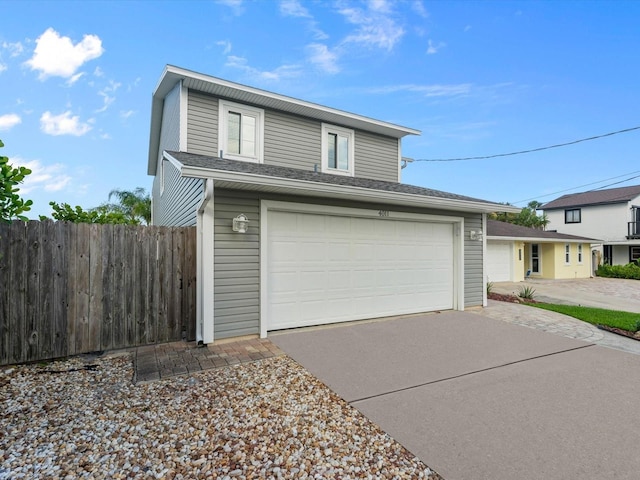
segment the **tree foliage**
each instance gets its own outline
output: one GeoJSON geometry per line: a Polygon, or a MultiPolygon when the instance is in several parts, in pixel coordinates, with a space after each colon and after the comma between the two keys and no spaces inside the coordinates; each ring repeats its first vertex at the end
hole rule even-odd
{"type": "MultiPolygon", "coordinates": [[[[8,222],[16,219],[26,221],[29,219],[21,214],[25,212],[29,211],[33,203],[32,200],[25,200],[20,197],[19,192],[19,184],[23,182],[27,175],[32,174],[31,170],[23,166],[17,167],[10,166],[8,157],[4,156],[0,156],[0,221],[8,222]]],[[[5,146],[0,139],[0,148],[5,146]]]]}
{"type": "MultiPolygon", "coordinates": [[[[67,203],[50,202],[53,211],[52,216],[54,220],[78,223],[121,224],[139,225],[143,222],[149,225],[151,218],[151,200],[150,195],[146,193],[145,189],[139,187],[132,191],[122,190],[112,190],[109,195],[109,201],[113,195],[117,198],[118,203],[104,203],[98,207],[86,210],[79,206],[73,207],[67,203]]],[[[40,220],[46,220],[47,216],[41,216],[40,220]]]]}
{"type": "Polygon", "coordinates": [[[144,188],[138,187],[133,191],[114,189],[109,194],[109,201],[114,196],[119,202],[115,204],[105,204],[104,206],[113,211],[120,211],[127,217],[133,220],[138,220],[139,223],[143,221],[146,225],[151,222],[151,198],[144,188]]]}
{"type": "MultiPolygon", "coordinates": [[[[139,224],[139,221],[133,220],[120,211],[113,211],[101,206],[93,209],[85,210],[79,206],[73,207],[67,203],[58,203],[51,201],[50,204],[53,211],[52,218],[59,221],[66,221],[76,223],[114,224],[139,224]]],[[[40,220],[43,221],[49,219],[45,216],[40,216],[40,220]]]]}
{"type": "Polygon", "coordinates": [[[491,218],[500,221],[514,224],[522,226],[544,230],[549,221],[546,214],[538,215],[537,211],[539,210],[542,205],[540,202],[532,201],[518,213],[507,213],[503,212],[491,214],[491,218]]]}

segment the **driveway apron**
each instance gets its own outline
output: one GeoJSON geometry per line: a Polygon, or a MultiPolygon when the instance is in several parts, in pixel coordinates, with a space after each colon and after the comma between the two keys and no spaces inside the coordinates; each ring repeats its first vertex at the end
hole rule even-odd
{"type": "Polygon", "coordinates": [[[640,441],[640,423],[636,407],[640,392],[640,356],[600,347],[593,344],[515,325],[468,312],[446,312],[379,321],[271,334],[269,339],[448,480],[461,479],[535,479],[636,478],[640,467],[637,445],[640,441]]]}

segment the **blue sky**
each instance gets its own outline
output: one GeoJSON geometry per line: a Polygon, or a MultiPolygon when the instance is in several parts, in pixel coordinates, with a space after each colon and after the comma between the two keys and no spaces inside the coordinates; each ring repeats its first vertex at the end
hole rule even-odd
{"type": "MultiPolygon", "coordinates": [[[[31,217],[50,213],[49,200],[90,208],[105,202],[111,189],[150,188],[152,178],[146,175],[151,95],[166,63],[420,130],[423,135],[404,137],[403,155],[417,159],[442,159],[492,155],[552,145],[640,126],[640,61],[640,1],[353,1],[349,0],[215,1],[3,1],[0,35],[0,139],[6,144],[0,153],[34,171],[22,189],[22,196],[35,202],[31,217]]],[[[403,182],[520,206],[530,199],[549,201],[561,194],[592,189],[629,179],[614,186],[640,184],[639,148],[640,129],[570,146],[521,155],[455,162],[416,161],[403,170],[403,182]]]]}

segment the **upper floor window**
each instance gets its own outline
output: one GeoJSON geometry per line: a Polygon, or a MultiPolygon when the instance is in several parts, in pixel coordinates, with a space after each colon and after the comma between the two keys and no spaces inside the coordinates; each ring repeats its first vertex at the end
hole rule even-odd
{"type": "Polygon", "coordinates": [[[231,159],[262,163],[263,159],[264,110],[219,100],[219,120],[218,145],[221,156],[231,159]]]}
{"type": "Polygon", "coordinates": [[[326,173],[331,173],[350,176],[354,176],[354,131],[349,129],[326,124],[322,124],[322,171],[326,173]]]}
{"type": "Polygon", "coordinates": [[[565,244],[565,264],[570,264],[570,244],[565,244]]]}
{"type": "Polygon", "coordinates": [[[581,209],[567,209],[569,210],[565,210],[565,223],[581,223],[581,209]]]}

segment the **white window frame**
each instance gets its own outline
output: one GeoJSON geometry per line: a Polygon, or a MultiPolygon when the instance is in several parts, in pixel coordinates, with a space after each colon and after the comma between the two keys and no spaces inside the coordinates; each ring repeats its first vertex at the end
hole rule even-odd
{"type": "Polygon", "coordinates": [[[570,244],[565,244],[564,249],[564,255],[565,265],[570,265],[571,263],[571,248],[570,244]]]}
{"type": "Polygon", "coordinates": [[[264,159],[264,110],[223,100],[219,100],[218,135],[218,152],[224,158],[255,163],[263,163],[264,159]],[[256,122],[255,135],[255,155],[230,154],[227,150],[228,116],[229,112],[239,113],[243,116],[250,116],[254,118],[256,122]]]}
{"type": "Polygon", "coordinates": [[[323,173],[328,173],[353,177],[355,169],[354,166],[355,162],[354,155],[355,150],[354,146],[355,138],[355,134],[353,130],[328,124],[322,123],[322,134],[321,152],[322,160],[321,164],[323,173]],[[334,134],[348,137],[348,169],[330,168],[328,164],[328,134],[334,134]]]}
{"type": "Polygon", "coordinates": [[[578,264],[583,264],[583,246],[582,244],[578,244],[577,247],[577,252],[578,264]]]}

